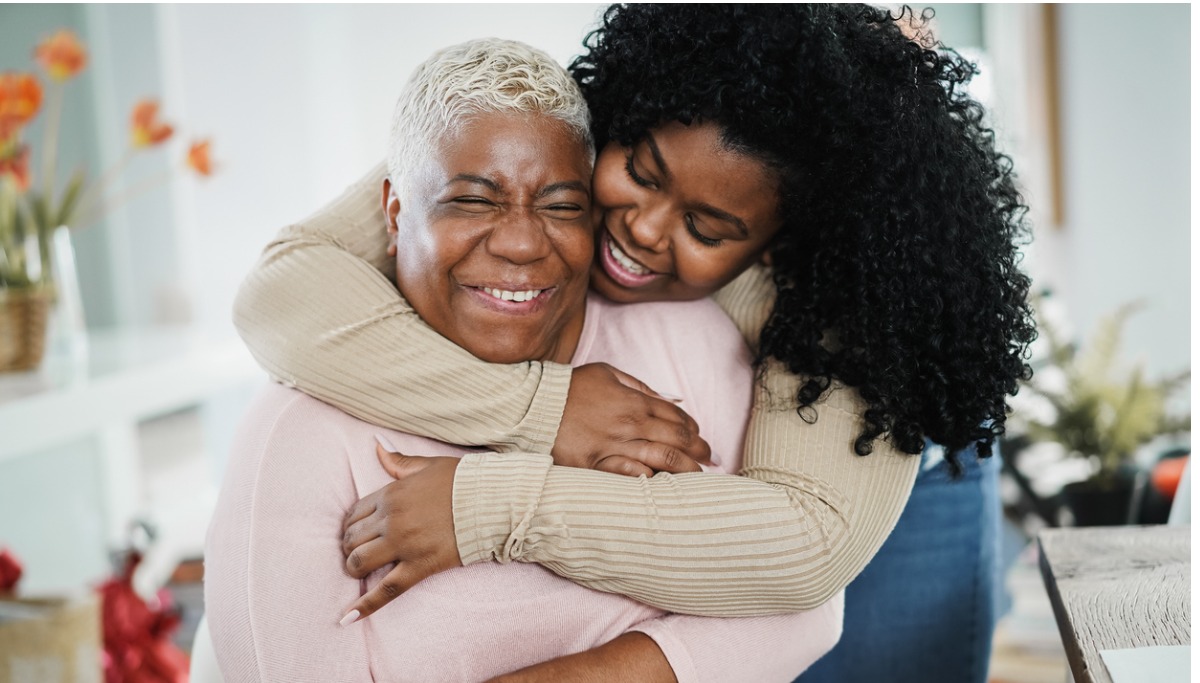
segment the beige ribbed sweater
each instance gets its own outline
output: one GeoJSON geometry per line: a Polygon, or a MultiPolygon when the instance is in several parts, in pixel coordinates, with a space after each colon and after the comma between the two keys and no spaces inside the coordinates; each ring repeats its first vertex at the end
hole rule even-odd
{"type": "MultiPolygon", "coordinates": [[[[426,326],[393,286],[394,261],[388,257],[380,193],[385,171],[382,163],[317,214],[282,231],[240,288],[235,307],[235,324],[255,357],[274,378],[372,423],[448,442],[492,447],[504,453],[467,455],[459,464],[454,487],[454,524],[463,564],[494,560],[538,563],[589,588],[623,594],[671,612],[717,616],[757,615],[811,608],[833,596],[860,572],[893,528],[911,491],[920,462],[880,439],[869,458],[852,453],[865,405],[854,390],[837,385],[816,408],[817,420],[807,423],[792,408],[799,380],[771,362],[758,386],[745,446],[743,475],[631,478],[553,465],[549,454],[566,400],[571,368],[548,362],[501,366],[482,363],[426,326]],[[578,502],[581,491],[624,503],[624,515],[599,514],[578,502]],[[655,533],[647,533],[647,518],[655,518],[655,533]]],[[[774,289],[767,270],[755,267],[715,296],[753,346],[770,310],[774,289]]]]}

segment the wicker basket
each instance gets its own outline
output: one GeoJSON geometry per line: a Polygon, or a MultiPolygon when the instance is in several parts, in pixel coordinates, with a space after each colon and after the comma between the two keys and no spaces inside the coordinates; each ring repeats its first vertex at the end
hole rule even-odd
{"type": "Polygon", "coordinates": [[[0,289],[0,372],[18,372],[34,369],[39,365],[45,352],[47,323],[52,299],[52,289],[44,287],[33,289],[0,289]]]}

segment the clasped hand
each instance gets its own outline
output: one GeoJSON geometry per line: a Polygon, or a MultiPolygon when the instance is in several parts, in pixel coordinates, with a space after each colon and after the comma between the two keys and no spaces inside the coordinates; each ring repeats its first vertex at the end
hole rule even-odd
{"type": "MultiPolygon", "coordinates": [[[[454,533],[452,501],[454,476],[459,460],[451,457],[415,457],[376,447],[381,466],[397,480],[360,500],[350,510],[343,523],[343,546],[348,574],[360,579],[385,566],[396,563],[383,579],[354,604],[344,624],[368,616],[428,576],[461,565],[454,533]]],[[[710,450],[693,418],[672,401],[668,401],[635,378],[603,363],[575,367],[563,417],[552,452],[554,464],[633,476],[701,471],[699,462],[709,462],[710,450]]]]}

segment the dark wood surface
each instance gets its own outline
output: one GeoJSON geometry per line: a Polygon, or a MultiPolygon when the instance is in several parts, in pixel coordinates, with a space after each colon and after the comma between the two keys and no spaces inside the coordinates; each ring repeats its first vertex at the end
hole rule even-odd
{"type": "Polygon", "coordinates": [[[1150,646],[1190,644],[1190,527],[1126,526],[1043,530],[1039,535],[1040,566],[1076,683],[1112,683],[1099,652],[1103,650],[1150,646]]]}

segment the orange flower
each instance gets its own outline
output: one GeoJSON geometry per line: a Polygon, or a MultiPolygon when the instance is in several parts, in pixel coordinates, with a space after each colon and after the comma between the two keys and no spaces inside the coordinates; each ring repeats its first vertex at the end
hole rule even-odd
{"type": "Polygon", "coordinates": [[[52,79],[58,82],[62,82],[71,78],[78,74],[86,65],[87,57],[86,51],[73,32],[63,29],[44,40],[37,46],[34,52],[34,58],[47,72],[52,79]]]}
{"type": "Polygon", "coordinates": [[[42,99],[42,89],[34,75],[11,72],[0,73],[0,144],[12,139],[20,128],[30,121],[39,110],[42,99]]]}
{"type": "Polygon", "coordinates": [[[21,145],[16,151],[14,155],[0,158],[0,179],[11,176],[15,181],[18,188],[21,192],[28,190],[31,181],[29,168],[30,150],[29,145],[21,145]]]}
{"type": "Polygon", "coordinates": [[[131,131],[132,143],[135,148],[143,148],[157,145],[167,140],[173,133],[173,127],[158,120],[158,103],[152,100],[142,100],[135,105],[131,119],[131,131]]]}
{"type": "Polygon", "coordinates": [[[210,141],[204,140],[193,143],[189,148],[187,159],[187,165],[196,172],[202,176],[207,177],[211,175],[213,171],[213,167],[210,155],[210,141]]]}

